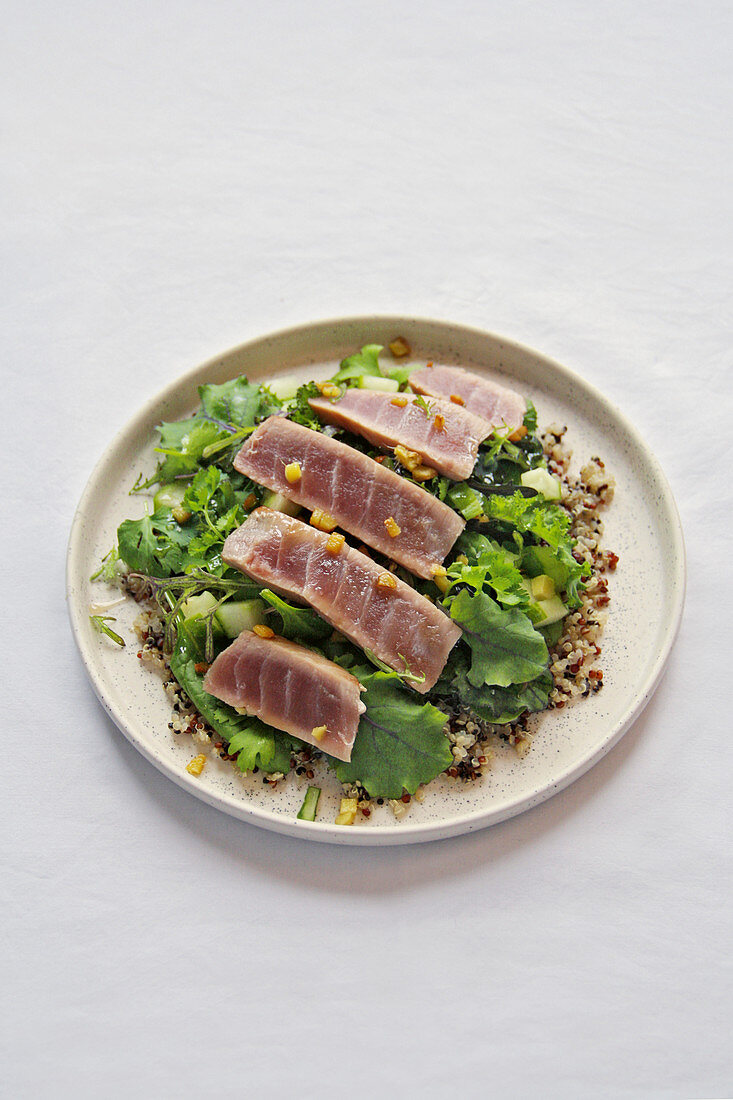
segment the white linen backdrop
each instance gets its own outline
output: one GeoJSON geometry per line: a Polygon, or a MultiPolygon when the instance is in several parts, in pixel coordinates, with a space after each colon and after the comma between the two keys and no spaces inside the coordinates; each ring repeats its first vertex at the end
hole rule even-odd
{"type": "Polygon", "coordinates": [[[0,45],[0,203],[4,422],[4,919],[0,1077],[7,1097],[337,1097],[385,1093],[410,1097],[715,1097],[731,1095],[730,1001],[731,306],[731,4],[470,2],[136,2],[8,2],[0,45]],[[95,699],[73,645],[64,607],[64,551],[75,506],[96,457],[144,401],[187,368],[242,340],[309,319],[373,311],[443,317],[489,329],[532,345],[586,376],[634,421],[663,465],[681,509],[689,557],[689,593],[680,636],[654,700],[618,746],[572,788],[519,818],[463,838],[405,849],[350,849],[305,844],[244,825],[190,798],[146,763],[115,729],[95,699]]]}

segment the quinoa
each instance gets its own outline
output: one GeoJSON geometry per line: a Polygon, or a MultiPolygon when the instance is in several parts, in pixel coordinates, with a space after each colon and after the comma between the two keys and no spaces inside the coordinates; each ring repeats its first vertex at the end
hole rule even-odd
{"type": "MultiPolygon", "coordinates": [[[[550,649],[549,669],[553,682],[547,709],[561,709],[603,689],[603,672],[598,662],[602,652],[599,642],[608,616],[609,595],[607,574],[615,571],[619,557],[601,546],[603,530],[602,512],[613,501],[615,482],[599,456],[592,456],[575,475],[570,472],[572,452],[565,442],[567,427],[552,423],[540,436],[550,473],[561,481],[561,503],[571,517],[570,534],[575,542],[575,560],[588,563],[591,573],[580,595],[581,606],[564,617],[562,634],[550,649]]],[[[164,626],[148,582],[133,573],[122,577],[120,586],[144,608],[133,625],[140,644],[138,656],[143,665],[160,674],[173,711],[168,727],[175,736],[190,735],[198,746],[218,755],[223,761],[236,762],[236,754],[229,755],[219,735],[207,724],[171,673],[169,659],[164,648],[164,626]]],[[[522,715],[510,724],[500,726],[487,722],[463,706],[449,714],[445,729],[454,761],[443,774],[450,780],[467,784],[477,781],[490,770],[498,746],[510,745],[520,758],[527,755],[538,732],[543,712],[522,715]]],[[[368,819],[377,807],[387,804],[398,821],[408,815],[412,801],[423,802],[425,790],[420,787],[413,797],[406,793],[399,799],[372,798],[359,783],[342,784],[342,797],[355,798],[361,818],[368,819]]],[[[314,768],[324,755],[308,744],[290,756],[291,776],[308,781],[315,779],[314,768]]],[[[283,772],[263,774],[262,782],[274,790],[286,776],[283,772]]]]}

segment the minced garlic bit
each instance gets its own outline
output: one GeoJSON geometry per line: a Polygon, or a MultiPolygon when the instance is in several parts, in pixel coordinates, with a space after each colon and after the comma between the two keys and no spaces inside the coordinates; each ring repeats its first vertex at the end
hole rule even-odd
{"type": "Polygon", "coordinates": [[[326,382],[324,383],[317,383],[317,387],[322,396],[329,398],[338,398],[341,394],[340,388],[332,382],[326,382]]]}
{"type": "Polygon", "coordinates": [[[199,754],[192,759],[186,767],[186,771],[192,775],[197,777],[200,776],[206,763],[206,756],[203,754],[199,754]]]}
{"type": "Polygon", "coordinates": [[[526,426],[522,425],[514,431],[508,436],[509,441],[514,442],[518,442],[522,439],[528,434],[528,430],[526,426]]]}
{"type": "Polygon", "coordinates": [[[302,473],[299,462],[294,461],[285,465],[285,478],[291,485],[301,479],[302,473]]]}
{"type": "Polygon", "coordinates": [[[445,416],[441,413],[436,413],[434,417],[434,425],[437,431],[445,431],[445,416]]]}
{"type": "Polygon", "coordinates": [[[462,406],[466,405],[464,399],[460,395],[454,394],[450,394],[450,401],[458,405],[462,406]]]}
{"type": "Polygon", "coordinates": [[[422,454],[398,444],[394,449],[395,458],[399,461],[402,466],[411,471],[422,464],[422,454]]]}
{"type": "Polygon", "coordinates": [[[430,467],[420,464],[410,471],[415,481],[422,482],[430,480],[437,476],[437,471],[430,467]]]}
{"type": "Polygon", "coordinates": [[[394,519],[391,516],[384,520],[384,525],[390,537],[395,538],[401,534],[401,529],[394,519]]]}
{"type": "Polygon", "coordinates": [[[334,555],[339,553],[343,546],[345,541],[345,536],[339,533],[332,533],[329,537],[326,543],[326,551],[334,555]]]}
{"type": "Polygon", "coordinates": [[[312,735],[316,741],[320,742],[325,736],[327,732],[327,725],[320,725],[312,728],[312,735]]]}
{"type": "Polygon", "coordinates": [[[275,637],[274,631],[268,626],[260,624],[257,624],[252,627],[254,633],[261,638],[268,639],[275,637]]]}
{"type": "Polygon", "coordinates": [[[310,525],[324,532],[329,533],[333,531],[338,525],[336,520],[328,513],[320,509],[315,509],[310,518],[310,525]]]}
{"type": "Polygon", "coordinates": [[[399,395],[391,399],[390,404],[402,408],[406,407],[408,403],[407,397],[403,395],[399,395]]]}
{"type": "Polygon", "coordinates": [[[393,574],[388,572],[384,572],[378,575],[376,582],[377,587],[385,589],[395,589],[397,586],[397,581],[393,574]]]}
{"type": "Polygon", "coordinates": [[[388,344],[390,351],[395,358],[403,358],[410,355],[411,351],[411,348],[408,342],[402,337],[398,337],[388,344]]]}
{"type": "Polygon", "coordinates": [[[355,820],[358,808],[358,800],[355,798],[341,798],[339,812],[335,819],[335,823],[339,825],[352,825],[355,820]]]}

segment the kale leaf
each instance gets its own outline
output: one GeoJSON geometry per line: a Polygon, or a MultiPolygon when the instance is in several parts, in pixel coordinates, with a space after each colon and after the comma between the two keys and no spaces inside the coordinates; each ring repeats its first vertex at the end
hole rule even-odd
{"type": "Polygon", "coordinates": [[[332,766],[343,783],[359,782],[374,797],[399,798],[405,790],[412,795],[418,787],[432,779],[451,765],[453,759],[449,741],[444,731],[447,716],[428,702],[418,703],[414,691],[404,687],[396,674],[359,668],[352,670],[367,690],[362,697],[367,711],[362,715],[350,763],[332,760],[332,766]]]}

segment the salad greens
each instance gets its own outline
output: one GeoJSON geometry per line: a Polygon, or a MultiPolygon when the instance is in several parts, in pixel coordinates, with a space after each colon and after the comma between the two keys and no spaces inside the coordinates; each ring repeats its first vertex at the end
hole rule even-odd
{"type": "MultiPolygon", "coordinates": [[[[425,696],[415,694],[409,668],[398,674],[339,635],[312,610],[295,606],[226,565],[220,557],[224,541],[266,497],[266,490],[239,474],[231,464],[244,439],[263,420],[276,412],[317,431],[325,428],[307,402],[320,391],[315,382],[303,384],[289,401],[240,376],[224,384],[199,386],[200,407],[192,417],[158,426],[157,468],[148,479],[137,478],[133,493],[158,487],[152,512],[119,525],[116,548],[104,559],[97,576],[110,582],[128,570],[150,586],[165,621],[165,643],[174,677],[243,771],[289,772],[292,756],[304,747],[300,740],[240,713],[203,690],[203,670],[229,642],[216,613],[227,603],[258,598],[275,633],[317,650],[351,671],[363,685],[365,705],[350,763],[328,760],[341,782],[357,783],[375,798],[400,798],[444,771],[454,762],[445,726],[450,715],[466,707],[482,720],[501,726],[547,706],[551,683],[548,648],[560,630],[558,615],[551,619],[532,582],[538,578],[555,592],[562,614],[578,606],[589,568],[575,560],[568,512],[521,482],[523,472],[546,466],[534,407],[529,403],[522,432],[495,433],[481,445],[472,478],[457,484],[437,476],[422,486],[460,512],[468,523],[436,583],[400,575],[437,602],[463,631],[436,686],[425,696]]],[[[331,382],[340,386],[360,385],[371,377],[389,377],[406,390],[410,367],[381,368],[381,345],[371,344],[343,360],[331,382]]],[[[408,478],[412,475],[390,454],[384,463],[408,478]]],[[[115,641],[119,639],[100,616],[95,625],[115,641]]],[[[337,429],[328,428],[361,448],[368,446],[337,429]]],[[[431,414],[430,400],[418,398],[427,416],[431,414]]],[[[312,795],[306,813],[315,813],[316,794],[312,795]]]]}

